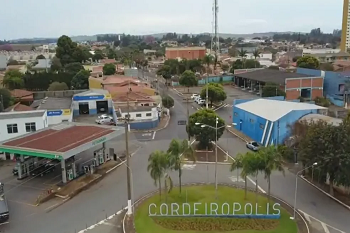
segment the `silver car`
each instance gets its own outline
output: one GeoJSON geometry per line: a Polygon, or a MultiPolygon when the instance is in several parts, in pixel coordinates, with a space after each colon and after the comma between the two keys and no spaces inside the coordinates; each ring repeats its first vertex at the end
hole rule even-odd
{"type": "Polygon", "coordinates": [[[258,142],[254,141],[250,141],[252,142],[248,142],[246,145],[247,148],[254,151],[258,151],[260,146],[258,142]]]}

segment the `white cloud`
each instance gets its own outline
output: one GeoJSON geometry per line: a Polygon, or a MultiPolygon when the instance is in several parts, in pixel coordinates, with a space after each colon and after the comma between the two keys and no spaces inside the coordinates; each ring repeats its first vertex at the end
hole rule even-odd
{"type": "Polygon", "coordinates": [[[250,25],[263,24],[267,24],[268,22],[266,20],[262,19],[245,19],[241,21],[237,21],[239,22],[236,24],[245,25],[250,25]]]}

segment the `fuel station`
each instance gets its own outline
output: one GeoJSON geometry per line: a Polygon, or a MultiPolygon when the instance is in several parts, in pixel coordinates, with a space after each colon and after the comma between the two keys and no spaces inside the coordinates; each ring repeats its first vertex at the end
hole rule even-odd
{"type": "Polygon", "coordinates": [[[12,154],[14,154],[17,162],[18,179],[27,178],[32,170],[43,164],[43,161],[51,160],[60,164],[62,175],[62,183],[64,184],[72,180],[77,177],[82,173],[93,172],[95,168],[109,160],[113,155],[113,148],[106,148],[106,142],[123,134],[124,134],[124,127],[117,127],[96,125],[91,125],[72,122],[67,122],[40,130],[33,133],[14,138],[0,143],[0,151],[12,154]],[[93,152],[93,158],[82,168],[77,166],[75,156],[82,152],[95,148],[101,146],[101,147],[93,152]]]}

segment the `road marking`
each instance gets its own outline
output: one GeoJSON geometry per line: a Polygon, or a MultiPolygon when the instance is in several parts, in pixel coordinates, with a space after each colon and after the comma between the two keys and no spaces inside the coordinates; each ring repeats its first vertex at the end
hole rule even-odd
{"type": "Polygon", "coordinates": [[[245,180],[240,177],[240,175],[237,179],[237,176],[230,176],[229,179],[233,182],[241,182],[245,183],[245,180]]]}
{"type": "Polygon", "coordinates": [[[325,232],[326,233],[330,233],[329,229],[328,229],[326,224],[322,222],[321,223],[321,224],[325,232]]]}
{"type": "Polygon", "coordinates": [[[149,133],[143,133],[142,136],[143,137],[151,136],[153,134],[149,133]]]}
{"type": "MultiPolygon", "coordinates": [[[[247,178],[255,187],[256,184],[251,178],[247,176],[247,178]]],[[[265,194],[266,193],[258,184],[258,189],[263,193],[265,194]]]]}
{"type": "Polygon", "coordinates": [[[8,201],[13,202],[19,204],[25,205],[33,207],[38,207],[36,205],[24,202],[12,200],[8,200],[8,201]]]}
{"type": "Polygon", "coordinates": [[[111,223],[105,222],[101,223],[104,225],[115,227],[116,227],[118,226],[111,223]]]}
{"type": "Polygon", "coordinates": [[[183,169],[188,170],[193,170],[196,166],[196,164],[184,164],[182,167],[183,169]]]}
{"type": "Polygon", "coordinates": [[[156,131],[154,131],[152,139],[153,141],[155,139],[156,131]]]}

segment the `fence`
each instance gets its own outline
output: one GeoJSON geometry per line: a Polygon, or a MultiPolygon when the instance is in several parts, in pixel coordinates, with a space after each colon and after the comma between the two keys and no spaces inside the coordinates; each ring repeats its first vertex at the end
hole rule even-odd
{"type": "Polygon", "coordinates": [[[76,94],[81,93],[86,91],[88,90],[67,90],[65,91],[46,91],[34,92],[33,95],[34,100],[40,100],[45,98],[46,97],[66,98],[70,98],[74,96],[76,94]]]}
{"type": "MultiPolygon", "coordinates": [[[[211,83],[230,82],[232,82],[234,77],[232,76],[211,76],[208,78],[208,82],[211,83]]],[[[205,85],[206,83],[206,77],[203,77],[203,79],[198,80],[198,85],[205,85]]],[[[180,85],[179,82],[176,82],[172,81],[172,86],[178,86],[180,85]]]]}

